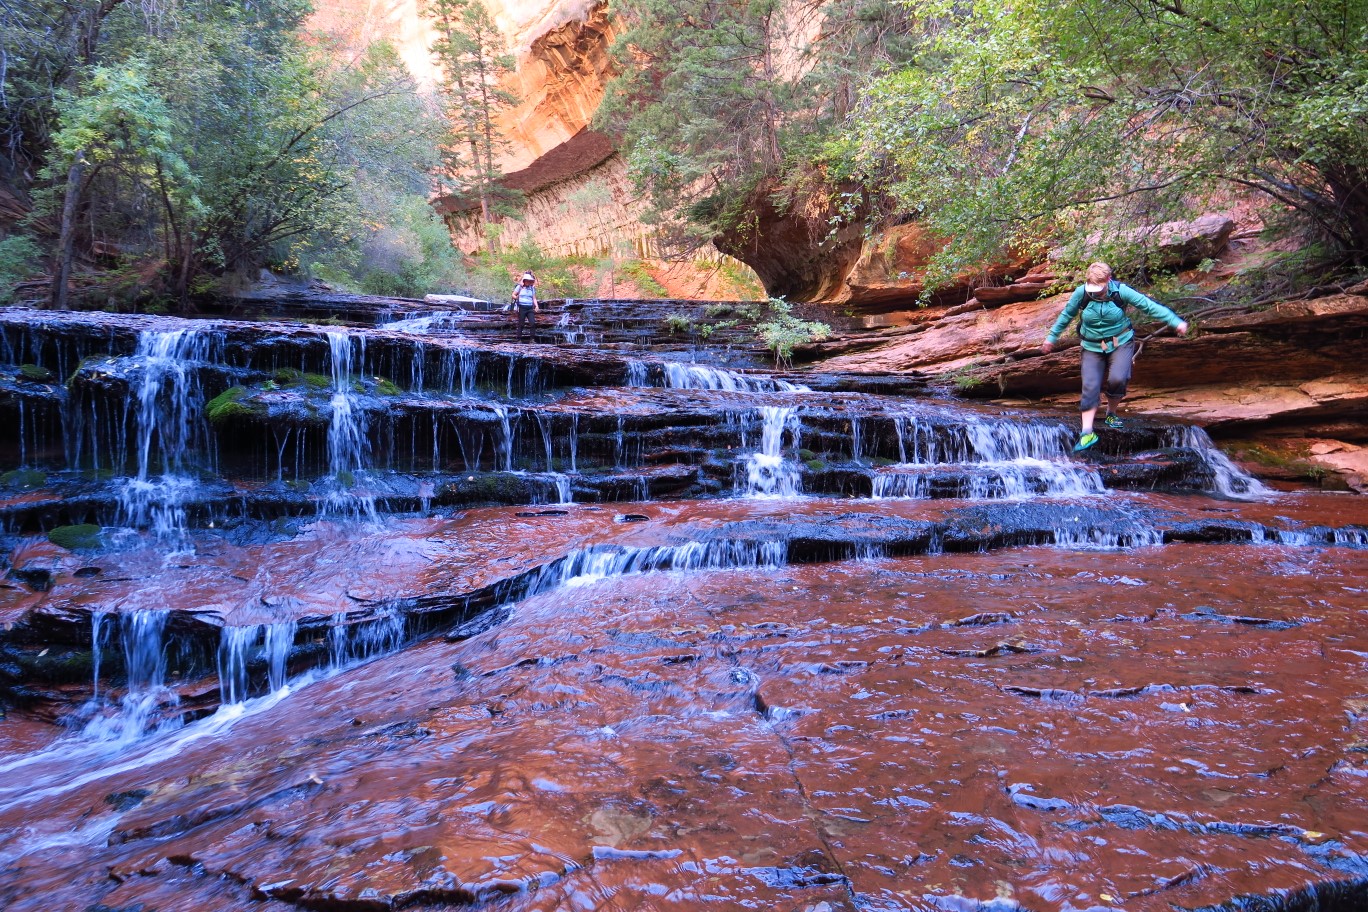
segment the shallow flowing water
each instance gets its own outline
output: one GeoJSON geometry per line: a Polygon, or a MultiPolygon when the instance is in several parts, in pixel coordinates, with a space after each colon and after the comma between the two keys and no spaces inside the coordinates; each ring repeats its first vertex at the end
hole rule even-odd
{"type": "Polygon", "coordinates": [[[1269,491],[1231,464],[1199,429],[1139,418],[1078,461],[1069,416],[962,404],[917,389],[866,391],[862,378],[781,377],[696,360],[646,339],[610,353],[583,344],[623,331],[617,304],[596,324],[591,303],[564,320],[559,345],[509,346],[497,315],[410,312],[380,328],[0,311],[0,404],[20,433],[0,448],[8,574],[0,593],[0,900],[8,909],[618,909],[987,910],[1358,909],[1368,907],[1368,500],[1350,495],[1269,491]],[[21,376],[24,363],[50,369],[52,383],[21,376]]]}

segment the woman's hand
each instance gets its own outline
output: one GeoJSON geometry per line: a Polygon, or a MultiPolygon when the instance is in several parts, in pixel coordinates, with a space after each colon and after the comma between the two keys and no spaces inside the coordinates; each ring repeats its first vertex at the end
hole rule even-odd
{"type": "Polygon", "coordinates": [[[1175,328],[1176,335],[1182,337],[1187,335],[1189,328],[1189,324],[1185,321],[1181,321],[1175,328]]]}
{"type": "Polygon", "coordinates": [[[1040,349],[1043,354],[1050,354],[1054,349],[1054,343],[1047,341],[1042,343],[1040,349]]]}

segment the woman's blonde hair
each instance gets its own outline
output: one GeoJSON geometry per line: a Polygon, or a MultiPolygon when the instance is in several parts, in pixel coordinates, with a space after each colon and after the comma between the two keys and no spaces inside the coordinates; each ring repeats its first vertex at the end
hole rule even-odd
{"type": "Polygon", "coordinates": [[[1094,262],[1088,266],[1085,274],[1085,278],[1088,283],[1100,285],[1105,284],[1111,280],[1113,276],[1113,272],[1110,266],[1103,262],[1094,262]]]}

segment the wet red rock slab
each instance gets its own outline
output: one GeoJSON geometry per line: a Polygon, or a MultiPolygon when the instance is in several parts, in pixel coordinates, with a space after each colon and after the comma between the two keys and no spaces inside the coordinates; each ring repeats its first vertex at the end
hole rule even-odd
{"type": "MultiPolygon", "coordinates": [[[[0,899],[8,908],[283,909],[441,908],[475,902],[501,909],[1032,909],[1186,910],[1362,877],[1368,850],[1368,683],[1368,552],[1339,548],[1175,545],[1117,553],[1071,552],[1050,548],[821,564],[769,570],[652,573],[558,589],[519,603],[506,623],[461,643],[425,642],[251,707],[237,720],[209,720],[98,760],[82,747],[0,762],[0,899]]],[[[1288,518],[1313,523],[1319,506],[1280,507],[1288,518]]]]}
{"type": "MultiPolygon", "coordinates": [[[[961,501],[762,499],[634,504],[475,509],[436,519],[394,519],[370,528],[323,522],[309,524],[296,538],[255,545],[236,545],[221,536],[198,535],[194,553],[169,557],[153,540],[136,549],[92,556],[52,558],[53,546],[28,546],[20,551],[36,551],[55,571],[50,592],[39,593],[12,583],[0,589],[0,623],[14,624],[34,609],[69,617],[144,609],[186,611],[226,625],[264,624],[292,617],[334,615],[439,592],[470,592],[550,562],[574,549],[598,545],[649,547],[687,542],[730,522],[805,520],[839,526],[872,515],[938,521],[964,507],[961,501]],[[626,515],[641,522],[622,523],[626,515]]],[[[1104,497],[1079,499],[1078,504],[1151,510],[1185,519],[1248,521],[1279,528],[1368,526],[1368,498],[1327,494],[1282,495],[1267,502],[1237,503],[1201,498],[1113,493],[1104,497]]],[[[22,569],[26,558],[17,552],[13,563],[22,569]]]]}

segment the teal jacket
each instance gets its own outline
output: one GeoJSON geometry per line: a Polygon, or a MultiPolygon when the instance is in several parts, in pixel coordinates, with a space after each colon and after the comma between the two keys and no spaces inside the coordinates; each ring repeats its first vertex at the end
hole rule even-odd
{"type": "Polygon", "coordinates": [[[1162,321],[1175,328],[1183,322],[1182,318],[1172,310],[1116,280],[1110,280],[1108,288],[1108,297],[1102,301],[1093,301],[1087,297],[1084,285],[1080,285],[1072,294],[1047,335],[1047,341],[1053,344],[1081,312],[1079,331],[1081,348],[1100,353],[1110,350],[1102,345],[1114,341],[1117,346],[1124,345],[1134,337],[1134,331],[1123,305],[1135,307],[1154,319],[1162,321]]]}

